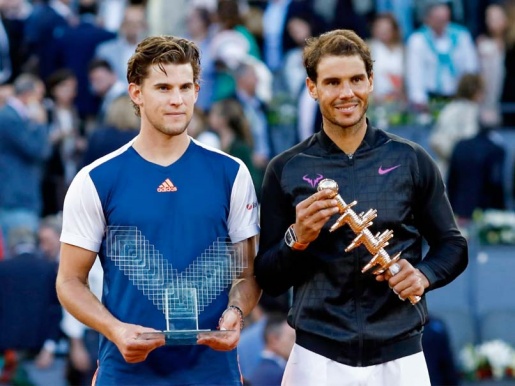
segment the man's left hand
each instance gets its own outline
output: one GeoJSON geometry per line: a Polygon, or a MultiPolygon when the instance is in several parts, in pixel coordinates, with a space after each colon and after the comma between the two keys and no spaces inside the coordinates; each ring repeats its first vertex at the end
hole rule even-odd
{"type": "Polygon", "coordinates": [[[410,296],[422,296],[429,285],[429,282],[425,275],[419,270],[414,267],[405,259],[400,259],[397,263],[400,269],[398,273],[392,276],[392,275],[388,270],[382,274],[376,276],[376,280],[381,281],[388,281],[388,284],[393,291],[403,300],[407,299],[410,296]]]}
{"type": "Polygon", "coordinates": [[[241,323],[239,314],[234,310],[228,308],[220,319],[219,326],[219,331],[212,333],[200,333],[197,340],[197,344],[203,344],[208,346],[215,350],[222,351],[230,351],[236,348],[240,338],[241,323]]]}

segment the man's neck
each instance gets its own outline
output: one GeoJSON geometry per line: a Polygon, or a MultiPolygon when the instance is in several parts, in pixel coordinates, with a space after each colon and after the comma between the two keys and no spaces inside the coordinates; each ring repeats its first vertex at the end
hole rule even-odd
{"type": "Polygon", "coordinates": [[[146,160],[152,163],[163,166],[168,166],[176,162],[186,151],[190,143],[190,139],[186,132],[187,131],[175,136],[168,136],[153,129],[151,133],[142,129],[140,133],[136,138],[133,144],[133,147],[140,156],[146,160]]]}
{"type": "Polygon", "coordinates": [[[354,154],[362,142],[366,132],[367,128],[366,120],[364,119],[354,126],[344,128],[325,122],[323,124],[323,130],[327,135],[345,154],[349,155],[354,154]]]}

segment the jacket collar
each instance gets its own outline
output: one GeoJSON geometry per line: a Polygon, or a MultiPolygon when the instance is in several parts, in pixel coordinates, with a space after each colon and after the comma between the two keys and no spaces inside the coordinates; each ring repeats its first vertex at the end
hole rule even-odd
{"type": "MultiPolygon", "coordinates": [[[[366,131],[365,136],[362,141],[358,148],[354,154],[362,153],[374,148],[386,142],[388,138],[382,131],[375,128],[371,124],[367,117],[367,127],[366,131]]],[[[322,147],[325,150],[329,153],[343,153],[341,149],[331,140],[322,128],[319,132],[315,134],[315,137],[322,147]]]]}

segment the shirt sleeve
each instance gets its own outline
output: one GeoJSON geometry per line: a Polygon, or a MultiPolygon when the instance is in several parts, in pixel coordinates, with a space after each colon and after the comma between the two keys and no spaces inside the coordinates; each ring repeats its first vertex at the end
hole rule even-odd
{"type": "Polygon", "coordinates": [[[287,246],[284,240],[284,235],[288,227],[295,222],[295,209],[287,195],[283,191],[281,185],[281,176],[284,165],[284,160],[277,158],[270,162],[266,171],[262,188],[261,215],[261,231],[259,243],[259,249],[254,266],[256,278],[262,289],[271,296],[277,296],[287,291],[290,287],[299,285],[306,280],[306,276],[311,274],[316,269],[314,265],[316,260],[312,258],[309,246],[305,251],[293,250],[287,246]]]}
{"type": "Polygon", "coordinates": [[[415,206],[416,220],[423,236],[429,244],[429,250],[425,257],[417,266],[426,276],[430,283],[429,291],[448,284],[464,271],[468,263],[468,249],[467,242],[458,229],[451,206],[448,199],[442,178],[436,165],[429,155],[422,148],[418,148],[417,154],[418,162],[418,175],[415,191],[416,202],[415,206]]]}
{"type": "Polygon", "coordinates": [[[259,233],[258,216],[258,202],[253,183],[249,171],[243,162],[238,160],[240,166],[235,180],[233,186],[231,196],[230,210],[228,220],[228,225],[229,235],[233,243],[239,242],[254,236],[259,233]]]}
{"type": "Polygon", "coordinates": [[[92,180],[89,173],[90,168],[83,168],[76,176],[72,182],[65,197],[63,213],[63,228],[61,236],[61,242],[77,246],[95,252],[99,251],[106,224],[104,213],[98,193],[92,180]]]}

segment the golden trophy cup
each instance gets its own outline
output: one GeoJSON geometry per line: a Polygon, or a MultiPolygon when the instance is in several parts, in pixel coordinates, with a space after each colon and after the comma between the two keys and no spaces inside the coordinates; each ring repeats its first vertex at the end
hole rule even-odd
{"type": "MultiPolygon", "coordinates": [[[[338,193],[339,188],[337,183],[331,179],[322,179],[317,186],[317,191],[331,189],[334,193],[333,197],[337,202],[341,216],[338,219],[330,228],[330,232],[332,232],[345,224],[349,225],[353,232],[357,235],[349,246],[345,249],[346,253],[363,244],[373,256],[369,263],[365,265],[362,270],[363,273],[374,267],[373,274],[377,275],[384,273],[387,269],[393,277],[401,268],[397,263],[401,254],[399,251],[392,259],[383,247],[389,246],[389,241],[393,236],[393,231],[387,229],[382,233],[378,233],[374,236],[368,228],[373,224],[372,220],[377,217],[377,211],[374,209],[370,209],[365,213],[356,214],[352,207],[357,204],[357,200],[347,204],[338,193]]],[[[420,296],[409,296],[410,303],[414,305],[420,301],[420,296]]]]}

